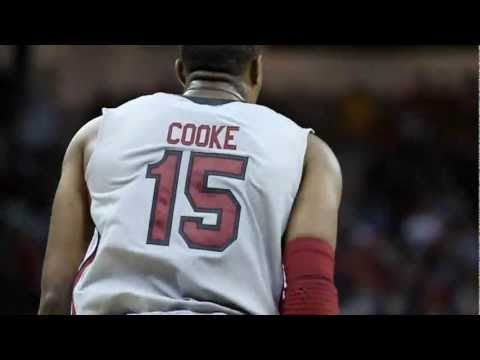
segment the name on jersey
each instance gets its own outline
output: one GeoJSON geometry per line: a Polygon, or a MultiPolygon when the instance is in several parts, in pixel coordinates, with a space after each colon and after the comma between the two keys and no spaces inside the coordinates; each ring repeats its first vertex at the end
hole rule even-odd
{"type": "Polygon", "coordinates": [[[167,143],[173,145],[181,144],[187,146],[193,146],[216,149],[237,150],[235,139],[240,127],[235,126],[197,125],[189,123],[185,124],[175,122],[170,124],[167,137],[167,143]]]}

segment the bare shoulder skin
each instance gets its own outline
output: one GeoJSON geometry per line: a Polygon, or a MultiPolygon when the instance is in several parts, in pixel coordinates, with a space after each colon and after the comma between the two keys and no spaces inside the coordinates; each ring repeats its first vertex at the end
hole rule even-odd
{"type": "Polygon", "coordinates": [[[337,241],[337,233],[338,213],[341,201],[342,191],[342,179],[341,168],[335,155],[325,142],[314,135],[309,135],[308,144],[305,158],[304,171],[303,177],[299,192],[291,215],[286,234],[286,243],[302,237],[312,237],[328,242],[335,250],[337,241]]]}

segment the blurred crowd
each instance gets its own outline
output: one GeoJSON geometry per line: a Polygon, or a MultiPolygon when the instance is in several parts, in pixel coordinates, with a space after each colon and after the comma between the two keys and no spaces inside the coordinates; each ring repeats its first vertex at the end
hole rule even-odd
{"type": "MultiPolygon", "coordinates": [[[[289,96],[263,94],[260,102],[294,119],[299,125],[312,128],[332,147],[342,165],[344,180],[344,194],[340,217],[337,257],[336,279],[343,314],[478,314],[478,291],[477,178],[478,85],[475,73],[466,73],[461,85],[456,88],[441,88],[431,85],[428,78],[419,74],[413,86],[394,97],[381,95],[361,83],[346,90],[342,95],[318,97],[314,92],[293,99],[289,96]]],[[[141,94],[129,91],[123,94],[103,92],[93,97],[95,101],[72,110],[55,97],[55,78],[46,76],[40,81],[20,83],[10,70],[0,70],[0,184],[2,191],[0,198],[0,282],[3,292],[0,302],[0,313],[35,313],[38,302],[41,266],[46,245],[51,204],[59,177],[62,158],[67,144],[77,129],[100,113],[102,107],[114,107],[141,94]]],[[[156,91],[174,92],[178,89],[160,88],[156,91]]]]}

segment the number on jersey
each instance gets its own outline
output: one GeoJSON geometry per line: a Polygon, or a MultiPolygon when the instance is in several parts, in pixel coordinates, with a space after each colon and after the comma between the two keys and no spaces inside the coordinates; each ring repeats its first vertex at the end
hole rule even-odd
{"type": "MultiPolygon", "coordinates": [[[[207,187],[209,176],[216,176],[244,180],[248,161],[248,157],[220,154],[195,152],[191,153],[184,193],[195,212],[212,213],[217,215],[216,225],[204,225],[202,217],[182,216],[178,231],[190,248],[214,251],[223,251],[237,239],[241,207],[240,203],[229,189],[207,187]]],[[[155,187],[152,205],[147,243],[154,245],[169,246],[180,166],[183,156],[183,151],[166,150],[162,160],[148,166],[147,177],[155,179],[155,187]]]]}

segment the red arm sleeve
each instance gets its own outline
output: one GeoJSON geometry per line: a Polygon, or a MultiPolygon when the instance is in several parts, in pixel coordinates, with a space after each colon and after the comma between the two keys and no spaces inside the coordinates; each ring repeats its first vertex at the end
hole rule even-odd
{"type": "Polygon", "coordinates": [[[338,295],[337,290],[334,284],[334,267],[335,257],[333,248],[324,240],[313,238],[300,238],[291,241],[287,244],[284,255],[284,264],[286,279],[286,285],[285,296],[281,304],[280,311],[282,315],[339,315],[338,295]]]}

